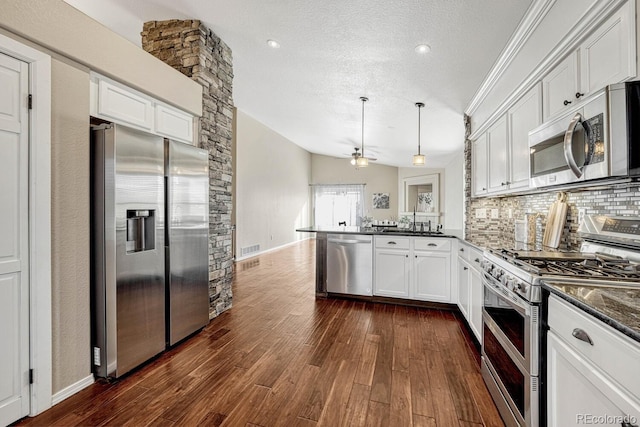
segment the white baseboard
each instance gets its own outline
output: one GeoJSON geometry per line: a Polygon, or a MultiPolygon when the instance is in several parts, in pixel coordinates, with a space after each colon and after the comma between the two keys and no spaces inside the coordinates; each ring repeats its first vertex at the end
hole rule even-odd
{"type": "Polygon", "coordinates": [[[90,375],[80,380],[75,383],[68,386],[56,393],[52,397],[52,406],[53,406],[61,402],[67,398],[77,393],[87,387],[91,385],[95,382],[94,376],[90,375]]]}
{"type": "Polygon", "coordinates": [[[235,259],[235,262],[243,261],[251,258],[271,252],[285,248],[307,240],[312,239],[312,237],[305,237],[305,238],[288,243],[272,248],[262,251],[252,253],[243,257],[239,257],[235,259]]]}

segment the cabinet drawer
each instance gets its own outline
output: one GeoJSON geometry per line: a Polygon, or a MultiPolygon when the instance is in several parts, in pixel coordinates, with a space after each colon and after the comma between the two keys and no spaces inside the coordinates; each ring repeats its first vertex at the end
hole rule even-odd
{"type": "Polygon", "coordinates": [[[551,295],[549,299],[548,320],[550,329],[559,336],[580,355],[586,358],[622,386],[632,393],[636,399],[640,399],[640,362],[640,345],[617,331],[555,296],[551,295]],[[573,336],[575,330],[583,330],[592,341],[592,345],[573,336]]]}
{"type": "Polygon", "coordinates": [[[481,264],[483,257],[483,252],[475,248],[471,248],[469,252],[469,263],[471,267],[477,269],[477,270],[481,270],[481,264]]]}
{"type": "Polygon", "coordinates": [[[414,250],[440,251],[445,251],[450,252],[451,248],[451,241],[446,238],[426,238],[416,237],[414,241],[414,250]]]}
{"type": "Polygon", "coordinates": [[[471,256],[471,247],[465,243],[459,242],[458,255],[463,260],[468,262],[471,256]]]}
{"type": "Polygon", "coordinates": [[[378,248],[397,249],[401,249],[408,250],[410,247],[410,237],[404,237],[400,236],[394,237],[376,236],[375,241],[375,247],[378,248]]]}

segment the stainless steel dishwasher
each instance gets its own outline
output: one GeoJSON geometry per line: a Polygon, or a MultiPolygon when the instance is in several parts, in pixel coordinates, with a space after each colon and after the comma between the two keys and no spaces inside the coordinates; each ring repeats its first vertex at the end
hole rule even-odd
{"type": "Polygon", "coordinates": [[[327,292],[357,295],[372,295],[372,276],[373,258],[372,235],[342,234],[328,234],[327,239],[327,292]]]}

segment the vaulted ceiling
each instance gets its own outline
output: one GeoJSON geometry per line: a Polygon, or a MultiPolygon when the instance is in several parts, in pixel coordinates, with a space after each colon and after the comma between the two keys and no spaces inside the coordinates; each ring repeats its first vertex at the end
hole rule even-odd
{"type": "Polygon", "coordinates": [[[395,166],[411,166],[411,157],[418,149],[418,111],[414,103],[422,101],[425,105],[421,112],[421,144],[429,167],[444,167],[463,147],[464,132],[462,120],[463,112],[526,12],[532,0],[325,0],[321,1],[203,0],[65,0],[70,4],[139,46],[143,21],[170,19],[198,19],[226,42],[233,51],[234,69],[233,99],[236,107],[310,152],[345,158],[361,143],[361,96],[366,96],[364,136],[366,155],[377,157],[379,163],[395,166]],[[432,50],[427,53],[417,53],[415,47],[426,43],[432,50]],[[275,49],[266,45],[269,39],[278,41],[280,47],[275,49]]]}

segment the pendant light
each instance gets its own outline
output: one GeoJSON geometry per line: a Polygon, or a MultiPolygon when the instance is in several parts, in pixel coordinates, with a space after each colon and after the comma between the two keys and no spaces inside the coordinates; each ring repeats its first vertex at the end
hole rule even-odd
{"type": "Polygon", "coordinates": [[[359,97],[362,102],[362,131],[361,154],[356,160],[356,167],[368,167],[368,158],[365,157],[364,142],[364,107],[365,103],[369,99],[365,97],[359,97]]]}
{"type": "Polygon", "coordinates": [[[420,136],[420,109],[424,107],[425,103],[418,102],[414,104],[416,105],[414,106],[418,107],[418,153],[413,156],[413,165],[416,166],[425,166],[425,157],[422,153],[421,155],[420,136]]]}

